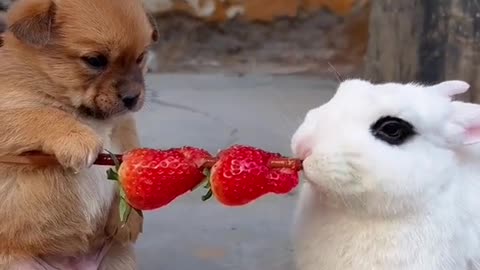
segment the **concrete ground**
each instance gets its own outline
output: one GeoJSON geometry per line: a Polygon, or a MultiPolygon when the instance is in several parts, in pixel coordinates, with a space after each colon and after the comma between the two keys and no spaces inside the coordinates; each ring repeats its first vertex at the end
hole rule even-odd
{"type": "MultiPolygon", "coordinates": [[[[148,103],[138,117],[143,146],[157,148],[167,148],[186,145],[202,147],[213,153],[232,144],[245,144],[288,155],[290,137],[302,120],[307,110],[326,102],[332,95],[337,83],[312,77],[288,76],[274,77],[266,75],[246,75],[242,77],[223,75],[166,75],[150,75],[148,79],[149,93],[148,103]]],[[[203,191],[199,190],[178,199],[168,207],[152,212],[146,212],[144,233],[136,246],[141,270],[291,270],[292,266],[289,233],[296,196],[267,196],[246,207],[238,208],[225,208],[213,199],[202,203],[201,196],[203,191]]]]}

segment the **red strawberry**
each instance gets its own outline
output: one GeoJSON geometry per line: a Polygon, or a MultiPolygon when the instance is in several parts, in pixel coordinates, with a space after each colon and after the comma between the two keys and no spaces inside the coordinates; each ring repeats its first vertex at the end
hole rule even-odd
{"type": "Polygon", "coordinates": [[[282,157],[280,154],[270,153],[253,147],[236,145],[219,153],[219,159],[211,169],[210,180],[209,184],[211,189],[203,199],[206,200],[213,194],[221,204],[232,206],[238,206],[247,204],[260,197],[269,193],[280,194],[285,194],[289,192],[298,185],[299,181],[298,171],[300,170],[299,164],[295,162],[290,163],[291,167],[279,167],[272,166],[276,161],[289,160],[282,157]]]}
{"type": "Polygon", "coordinates": [[[110,179],[119,181],[122,198],[120,207],[122,220],[127,218],[131,207],[138,211],[145,210],[151,210],[159,208],[168,204],[181,195],[191,190],[201,183],[205,178],[201,166],[206,160],[211,158],[210,154],[202,149],[190,147],[183,147],[166,150],[138,149],[129,152],[122,156],[122,164],[117,167],[118,171],[110,170],[109,175],[110,179]]]}

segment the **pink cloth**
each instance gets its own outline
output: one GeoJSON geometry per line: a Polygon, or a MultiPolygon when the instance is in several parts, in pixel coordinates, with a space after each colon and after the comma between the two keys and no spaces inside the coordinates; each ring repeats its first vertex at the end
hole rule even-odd
{"type": "Polygon", "coordinates": [[[104,246],[99,249],[88,254],[84,255],[80,257],[68,257],[60,256],[36,258],[28,261],[24,261],[20,262],[13,266],[12,270],[99,270],[100,265],[108,251],[110,247],[110,243],[105,243],[104,246]]]}

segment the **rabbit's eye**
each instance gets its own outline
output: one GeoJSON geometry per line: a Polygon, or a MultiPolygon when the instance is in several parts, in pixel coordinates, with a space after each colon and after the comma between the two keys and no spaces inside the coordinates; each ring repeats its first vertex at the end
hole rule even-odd
{"type": "Polygon", "coordinates": [[[402,119],[390,116],[386,116],[381,118],[374,123],[371,128],[371,131],[374,137],[381,140],[386,142],[391,145],[401,145],[416,134],[413,125],[406,121],[402,119]]]}

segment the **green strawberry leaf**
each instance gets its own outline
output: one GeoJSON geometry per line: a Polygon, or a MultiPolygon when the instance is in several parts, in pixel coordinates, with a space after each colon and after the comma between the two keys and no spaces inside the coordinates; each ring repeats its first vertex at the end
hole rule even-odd
{"type": "Polygon", "coordinates": [[[119,194],[121,198],[121,199],[126,200],[126,194],[123,188],[121,186],[119,189],[119,194]]]}
{"type": "Polygon", "coordinates": [[[212,197],[213,193],[211,189],[210,188],[206,194],[202,196],[202,201],[206,201],[212,197]]]}
{"type": "Polygon", "coordinates": [[[111,169],[107,170],[107,174],[108,180],[117,181],[118,181],[118,173],[112,169],[110,168],[111,169]]]}
{"type": "Polygon", "coordinates": [[[124,198],[121,198],[119,208],[120,206],[120,219],[122,224],[128,223],[127,222],[131,212],[132,208],[124,198]]]}
{"type": "Polygon", "coordinates": [[[208,189],[207,193],[202,196],[202,201],[206,201],[212,197],[213,193],[212,189],[211,188],[211,170],[205,168],[204,173],[206,176],[206,183],[204,186],[205,189],[208,189]]]}
{"type": "Polygon", "coordinates": [[[210,179],[211,173],[210,169],[205,169],[203,173],[204,173],[206,177],[205,180],[206,178],[206,184],[205,182],[204,188],[210,188],[211,186],[210,179]]]}
{"type": "Polygon", "coordinates": [[[209,189],[211,186],[211,184],[209,180],[207,180],[205,185],[204,186],[205,189],[209,189]]]}
{"type": "Polygon", "coordinates": [[[192,191],[193,191],[200,187],[201,185],[203,185],[201,184],[206,182],[206,185],[209,185],[210,173],[210,169],[206,168],[203,171],[204,176],[205,174],[205,178],[199,183],[189,190],[192,191]]]}

